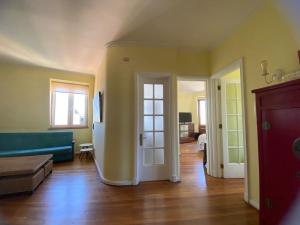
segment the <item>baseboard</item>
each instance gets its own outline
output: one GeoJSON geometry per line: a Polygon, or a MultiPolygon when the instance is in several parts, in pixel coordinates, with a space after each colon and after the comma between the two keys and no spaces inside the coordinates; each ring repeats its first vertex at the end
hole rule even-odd
{"type": "Polygon", "coordinates": [[[176,183],[176,182],[180,182],[181,181],[179,176],[173,175],[172,175],[170,179],[170,181],[176,183]]]}
{"type": "Polygon", "coordinates": [[[259,210],[259,203],[256,201],[252,199],[250,199],[249,202],[249,204],[258,210],[259,210]]]}
{"type": "Polygon", "coordinates": [[[94,163],[95,161],[96,168],[101,180],[104,184],[115,186],[130,186],[134,185],[134,182],[129,180],[115,181],[110,180],[105,178],[103,175],[102,171],[98,163],[94,157],[94,163]]]}
{"type": "Polygon", "coordinates": [[[245,192],[244,195],[244,201],[247,203],[249,203],[249,200],[248,193],[245,192]]]}

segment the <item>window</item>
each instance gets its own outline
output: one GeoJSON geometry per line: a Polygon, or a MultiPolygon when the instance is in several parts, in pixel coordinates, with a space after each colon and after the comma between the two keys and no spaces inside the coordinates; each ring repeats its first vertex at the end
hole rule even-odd
{"type": "Polygon", "coordinates": [[[198,110],[199,120],[200,126],[206,126],[206,99],[199,99],[198,102],[198,110]]]}
{"type": "Polygon", "coordinates": [[[88,96],[89,88],[88,84],[82,84],[65,81],[50,80],[50,85],[51,113],[50,122],[50,128],[74,128],[87,127],[88,121],[88,96]]]}

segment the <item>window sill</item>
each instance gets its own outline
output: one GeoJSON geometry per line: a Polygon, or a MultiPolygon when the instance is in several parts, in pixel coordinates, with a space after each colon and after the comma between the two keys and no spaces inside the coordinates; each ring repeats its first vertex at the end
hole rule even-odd
{"type": "Polygon", "coordinates": [[[71,129],[87,129],[90,127],[86,126],[53,126],[55,127],[51,126],[47,129],[50,130],[56,130],[71,129]]]}

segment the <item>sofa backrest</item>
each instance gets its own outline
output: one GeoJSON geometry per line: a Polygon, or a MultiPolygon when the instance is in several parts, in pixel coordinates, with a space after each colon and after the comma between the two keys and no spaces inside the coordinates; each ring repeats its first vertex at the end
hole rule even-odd
{"type": "Polygon", "coordinates": [[[0,151],[3,150],[16,150],[21,149],[25,150],[27,149],[44,148],[49,147],[68,146],[72,146],[73,134],[72,132],[37,132],[35,133],[0,133],[0,151]]]}

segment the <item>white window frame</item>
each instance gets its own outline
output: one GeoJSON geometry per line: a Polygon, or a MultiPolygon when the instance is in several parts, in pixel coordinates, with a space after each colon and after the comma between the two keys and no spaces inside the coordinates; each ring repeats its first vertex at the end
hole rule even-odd
{"type": "Polygon", "coordinates": [[[88,83],[84,83],[71,81],[64,80],[50,79],[50,124],[49,129],[77,129],[88,128],[88,124],[89,118],[88,119],[89,111],[89,96],[90,86],[88,83]],[[85,115],[86,119],[86,123],[82,125],[73,125],[73,115],[74,99],[74,95],[75,93],[70,92],[68,96],[68,104],[69,102],[68,111],[68,121],[67,125],[56,125],[54,124],[55,118],[55,105],[56,97],[55,93],[52,89],[51,84],[52,86],[52,82],[77,85],[88,86],[88,90],[86,94],[85,115]]]}
{"type": "Polygon", "coordinates": [[[201,119],[200,110],[200,106],[199,102],[201,101],[205,101],[206,105],[205,110],[206,113],[207,111],[207,98],[203,97],[199,97],[197,100],[197,114],[199,121],[198,125],[206,127],[207,125],[207,113],[206,116],[206,124],[201,124],[201,119]]]}

